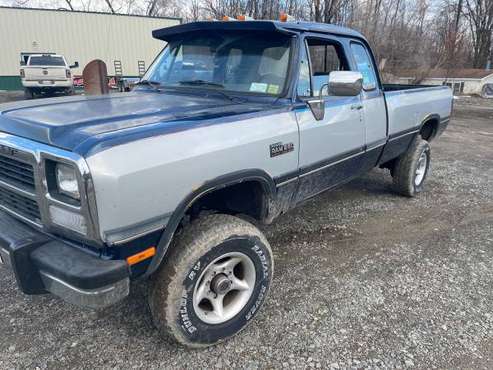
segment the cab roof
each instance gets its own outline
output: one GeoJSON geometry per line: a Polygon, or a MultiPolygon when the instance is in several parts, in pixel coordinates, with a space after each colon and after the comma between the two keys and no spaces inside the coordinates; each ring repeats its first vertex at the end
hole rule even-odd
{"type": "Polygon", "coordinates": [[[217,30],[221,31],[234,30],[276,32],[287,34],[306,32],[329,34],[358,38],[367,41],[362,34],[352,29],[331,24],[298,21],[296,22],[286,22],[258,20],[260,21],[204,21],[188,23],[155,30],[152,33],[153,37],[160,40],[167,41],[184,34],[209,30],[213,31],[217,30]]]}

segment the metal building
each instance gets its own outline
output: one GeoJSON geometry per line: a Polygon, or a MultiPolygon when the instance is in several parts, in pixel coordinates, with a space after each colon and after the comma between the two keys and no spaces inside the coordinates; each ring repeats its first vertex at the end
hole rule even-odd
{"type": "Polygon", "coordinates": [[[152,38],[151,31],[157,29],[182,23],[180,19],[122,15],[104,13],[7,7],[0,7],[0,90],[21,89],[19,73],[21,53],[48,52],[64,55],[69,65],[79,61],[79,67],[73,70],[74,76],[81,75],[85,64],[94,59],[101,59],[106,63],[109,75],[121,74],[125,77],[137,77],[142,70],[148,67],[163,47],[163,42],[152,38]]]}

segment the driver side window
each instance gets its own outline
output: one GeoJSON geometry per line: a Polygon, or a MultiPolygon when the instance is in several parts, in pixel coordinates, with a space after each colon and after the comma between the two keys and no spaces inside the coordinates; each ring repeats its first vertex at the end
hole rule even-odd
{"type": "MultiPolygon", "coordinates": [[[[298,84],[298,96],[303,97],[318,96],[320,89],[328,80],[329,74],[333,71],[348,70],[344,55],[340,45],[330,40],[312,39],[306,39],[305,48],[301,51],[300,72],[298,84]]],[[[323,95],[327,97],[327,89],[324,89],[323,95]]]]}

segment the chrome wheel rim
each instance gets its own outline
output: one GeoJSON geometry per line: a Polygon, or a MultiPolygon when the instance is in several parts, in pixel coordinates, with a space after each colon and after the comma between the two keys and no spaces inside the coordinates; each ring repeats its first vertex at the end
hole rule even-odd
{"type": "Polygon", "coordinates": [[[239,252],[232,252],[223,255],[211,262],[204,270],[198,279],[194,289],[193,298],[193,302],[194,310],[199,319],[208,324],[221,324],[231,319],[239,313],[246,305],[253,293],[256,279],[255,267],[251,258],[244,254],[239,252]]]}
{"type": "Polygon", "coordinates": [[[415,186],[419,186],[423,181],[426,173],[428,158],[426,153],[424,150],[418,160],[417,166],[415,174],[415,186]]]}

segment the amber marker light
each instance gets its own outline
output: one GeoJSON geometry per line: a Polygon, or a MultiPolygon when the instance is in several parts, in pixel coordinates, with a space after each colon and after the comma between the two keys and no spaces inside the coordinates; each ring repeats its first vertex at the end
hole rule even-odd
{"type": "Polygon", "coordinates": [[[254,18],[244,15],[239,15],[237,18],[238,21],[250,21],[255,20],[254,18]]]}
{"type": "Polygon", "coordinates": [[[156,248],[154,247],[150,247],[150,248],[131,256],[126,259],[127,262],[129,266],[130,266],[134,265],[154,256],[156,253],[156,248]]]}
{"type": "Polygon", "coordinates": [[[280,20],[282,22],[289,22],[294,21],[294,17],[286,13],[281,13],[279,21],[280,20]]]}

